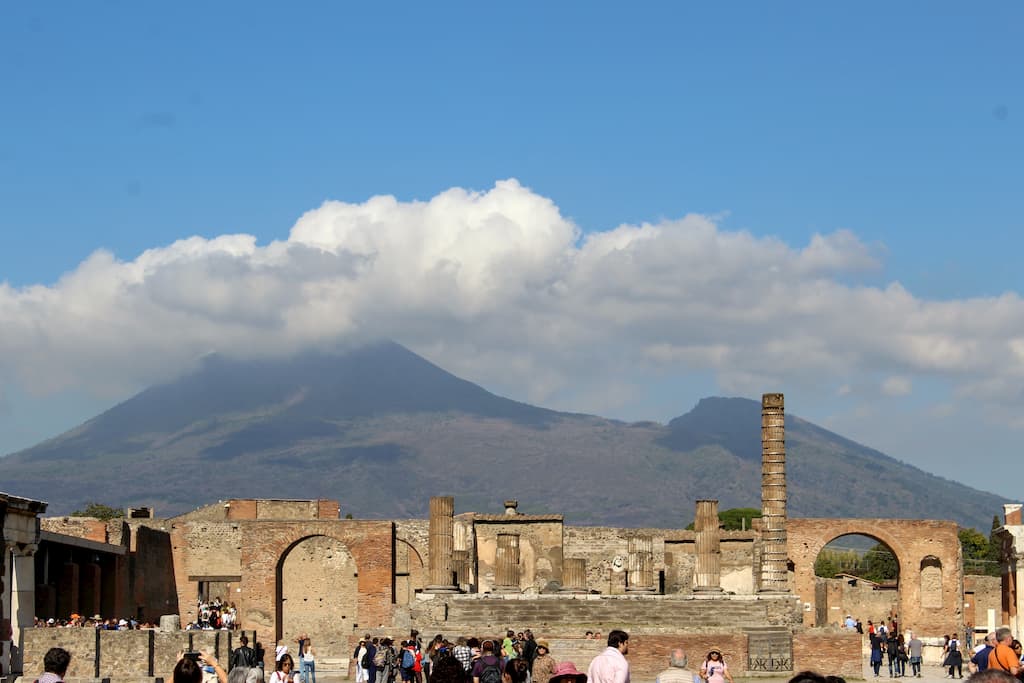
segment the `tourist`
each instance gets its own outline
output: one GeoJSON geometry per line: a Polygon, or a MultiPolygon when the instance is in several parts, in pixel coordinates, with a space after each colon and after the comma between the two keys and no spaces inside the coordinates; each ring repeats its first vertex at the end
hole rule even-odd
{"type": "Polygon", "coordinates": [[[904,635],[901,633],[897,635],[896,648],[896,659],[897,677],[904,677],[906,672],[906,664],[908,660],[907,648],[904,635]]]}
{"type": "Polygon", "coordinates": [[[472,666],[473,652],[465,636],[459,636],[456,641],[456,645],[453,649],[453,655],[462,665],[467,675],[470,671],[472,666]]]}
{"type": "Polygon", "coordinates": [[[669,660],[669,667],[656,675],[655,683],[700,683],[701,678],[687,668],[687,658],[683,648],[676,648],[670,653],[669,660]]]}
{"type": "Polygon", "coordinates": [[[888,630],[885,635],[886,640],[885,649],[887,656],[888,669],[890,678],[899,677],[898,650],[898,637],[895,632],[888,630]]]}
{"type": "Polygon", "coordinates": [[[352,659],[355,664],[356,683],[368,683],[368,673],[363,664],[367,651],[367,640],[365,637],[359,640],[358,644],[353,653],[352,659]]]}
{"type": "Polygon", "coordinates": [[[38,677],[36,683],[62,683],[70,663],[71,657],[70,653],[62,648],[56,647],[49,649],[44,656],[44,673],[38,677]]]}
{"type": "Polygon", "coordinates": [[[625,657],[629,650],[628,643],[629,637],[627,632],[620,630],[612,630],[607,637],[607,648],[590,662],[587,674],[590,683],[627,683],[630,679],[630,671],[629,664],[625,657]]]}
{"type": "Polygon", "coordinates": [[[375,668],[377,672],[377,683],[394,683],[397,672],[397,655],[393,646],[393,640],[389,637],[385,637],[380,641],[380,645],[375,660],[375,668]]]}
{"type": "Polygon", "coordinates": [[[533,662],[532,669],[532,679],[533,683],[548,683],[555,672],[557,664],[550,653],[550,647],[548,641],[543,639],[536,640],[536,655],[533,662]]]}
{"type": "Polygon", "coordinates": [[[294,663],[290,654],[285,653],[277,660],[276,669],[271,675],[268,683],[301,683],[298,672],[294,672],[294,663]]]}
{"type": "Polygon", "coordinates": [[[851,615],[847,614],[845,618],[844,623],[844,628],[851,630],[856,630],[856,622],[851,615]]]}
{"type": "Polygon", "coordinates": [[[512,660],[505,666],[502,676],[502,683],[528,683],[529,677],[529,664],[523,657],[517,657],[512,660]]]}
{"type": "Polygon", "coordinates": [[[316,683],[315,668],[315,656],[312,644],[310,639],[307,634],[300,642],[297,656],[300,661],[300,676],[303,683],[316,683]]]}
{"type": "Polygon", "coordinates": [[[574,663],[570,661],[558,663],[548,683],[587,683],[587,674],[581,672],[577,670],[574,663]]]}
{"type": "Polygon", "coordinates": [[[968,683],[1020,683],[1019,679],[999,669],[994,669],[990,667],[984,671],[973,674],[968,678],[968,683]]]}
{"type": "Polygon", "coordinates": [[[431,669],[433,662],[438,656],[444,641],[442,634],[437,634],[428,644],[422,656],[422,665],[424,680],[429,683],[431,674],[431,669]]]}
{"type": "Polygon", "coordinates": [[[954,678],[954,671],[955,669],[957,678],[963,678],[962,673],[962,664],[963,660],[960,648],[960,642],[955,636],[950,638],[944,650],[946,654],[944,665],[948,667],[948,671],[947,678],[954,678]]]}
{"type": "Polygon", "coordinates": [[[921,668],[923,657],[923,643],[915,633],[911,632],[907,647],[913,676],[921,678],[921,668]]]}
{"type": "Polygon", "coordinates": [[[702,664],[699,677],[708,683],[724,683],[727,679],[730,683],[734,682],[728,670],[728,665],[724,662],[724,658],[719,650],[711,650],[708,654],[704,663],[702,664]]]}
{"type": "Polygon", "coordinates": [[[367,652],[365,657],[366,663],[365,669],[368,683],[376,683],[377,673],[377,669],[376,662],[379,642],[377,638],[370,638],[369,634],[365,635],[367,652]]]}
{"type": "Polygon", "coordinates": [[[532,671],[533,663],[537,655],[537,647],[532,630],[526,629],[524,632],[524,638],[521,645],[521,656],[527,661],[532,675],[532,671]]]}
{"type": "Polygon", "coordinates": [[[495,654],[495,645],[493,641],[489,640],[485,640],[481,645],[481,654],[474,664],[471,672],[473,683],[498,683],[501,681],[504,669],[504,663],[502,659],[495,654]]]}
{"type": "Polygon", "coordinates": [[[215,657],[205,652],[179,653],[179,658],[172,675],[173,683],[202,683],[204,670],[216,675],[218,683],[227,683],[227,674],[215,657]]]}
{"type": "Polygon", "coordinates": [[[989,656],[995,646],[995,632],[987,633],[982,643],[975,650],[968,664],[969,672],[974,673],[985,671],[988,667],[989,656]]]}
{"type": "Polygon", "coordinates": [[[1008,627],[998,627],[995,632],[996,645],[989,655],[988,669],[997,669],[1016,677],[1021,670],[1020,661],[1012,649],[1013,634],[1008,627]]]}
{"type": "Polygon", "coordinates": [[[240,647],[233,650],[229,659],[229,668],[232,670],[237,667],[256,667],[256,652],[248,646],[248,637],[244,633],[239,637],[240,647]]]}
{"type": "Polygon", "coordinates": [[[502,655],[506,663],[516,656],[516,651],[514,638],[515,632],[510,629],[507,632],[502,644],[502,655]]]}
{"type": "Polygon", "coordinates": [[[468,679],[468,673],[461,663],[451,652],[439,651],[432,664],[430,676],[432,683],[467,683],[468,679]]]}

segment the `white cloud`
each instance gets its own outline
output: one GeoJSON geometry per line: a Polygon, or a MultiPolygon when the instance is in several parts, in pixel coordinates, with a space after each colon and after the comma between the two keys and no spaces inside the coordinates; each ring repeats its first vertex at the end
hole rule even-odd
{"type": "Polygon", "coordinates": [[[894,397],[910,395],[912,391],[912,383],[909,378],[900,376],[893,376],[885,379],[881,386],[881,391],[883,395],[894,397]]]}
{"type": "MultiPolygon", "coordinates": [[[[539,402],[575,386],[634,387],[638,372],[682,373],[696,369],[713,372],[721,388],[751,394],[789,384],[820,386],[824,395],[861,393],[874,376],[873,392],[894,396],[909,394],[917,378],[940,377],[953,387],[954,395],[978,401],[1024,401],[1016,388],[1024,374],[1024,304],[1013,292],[995,298],[935,301],[918,298],[895,282],[879,288],[850,283],[860,273],[879,270],[881,247],[865,245],[849,230],[814,236],[808,245],[789,245],[778,239],[721,229],[713,218],[695,215],[655,224],[627,225],[584,235],[552,202],[509,179],[482,193],[453,188],[425,202],[401,202],[392,197],[374,197],[359,205],[330,201],[300,217],[287,239],[260,246],[251,235],[193,238],[149,250],[128,262],[100,250],[51,286],[13,287],[0,283],[0,374],[38,394],[72,388],[117,395],[173,373],[211,350],[246,356],[270,355],[363,338],[394,338],[447,368],[488,385],[514,388],[518,396],[539,402]]],[[[614,398],[597,389],[592,402],[580,395],[576,410],[614,403],[614,398]]]]}

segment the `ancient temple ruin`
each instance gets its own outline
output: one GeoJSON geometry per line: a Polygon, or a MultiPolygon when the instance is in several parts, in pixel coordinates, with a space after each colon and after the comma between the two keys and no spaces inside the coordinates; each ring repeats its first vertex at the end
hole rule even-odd
{"type": "Polygon", "coordinates": [[[221,501],[171,519],[133,518],[87,527],[94,549],[124,560],[107,564],[80,561],[56,550],[84,534],[83,521],[58,518],[42,520],[45,571],[35,572],[46,579],[36,587],[36,615],[46,618],[81,606],[68,604],[71,576],[77,577],[74,595],[118,615],[131,614],[152,621],[171,611],[184,623],[196,620],[197,597],[219,597],[238,606],[242,627],[269,644],[304,631],[315,632],[320,654],[348,656],[353,640],[364,634],[400,636],[414,625],[423,633],[494,635],[508,628],[531,628],[560,647],[559,659],[569,659],[575,648],[596,646],[580,640],[585,630],[629,629],[635,673],[661,670],[666,650],[681,643],[698,651],[720,647],[737,672],[787,672],[824,662],[836,674],[860,676],[861,644],[859,636],[815,629],[832,620],[824,613],[812,566],[821,547],[842,534],[859,533],[877,538],[896,550],[900,567],[900,622],[926,636],[963,630],[963,586],[956,523],[935,521],[789,518],[787,512],[784,397],[767,393],[762,400],[762,518],[740,532],[720,529],[717,500],[695,501],[695,529],[634,529],[566,525],[562,514],[522,512],[517,500],[505,500],[502,515],[459,511],[457,497],[431,496],[428,520],[340,520],[338,501],[250,499],[221,501]]]}

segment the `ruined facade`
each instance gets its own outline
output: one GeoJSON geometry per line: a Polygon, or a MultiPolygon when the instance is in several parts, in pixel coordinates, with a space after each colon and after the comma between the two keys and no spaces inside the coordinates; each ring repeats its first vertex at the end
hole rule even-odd
{"type": "Polygon", "coordinates": [[[42,522],[54,545],[51,567],[41,575],[35,603],[38,616],[62,616],[85,605],[155,621],[164,613],[179,614],[183,624],[197,620],[197,599],[218,597],[237,606],[241,625],[267,644],[307,631],[315,633],[320,656],[342,657],[351,652],[352,639],[364,633],[397,635],[414,625],[423,632],[493,634],[512,626],[530,628],[559,644],[558,657],[567,660],[585,630],[629,629],[635,672],[649,651],[651,674],[663,667],[664,646],[675,643],[698,649],[722,647],[738,672],[795,671],[834,656],[834,673],[860,676],[860,639],[831,634],[826,641],[813,627],[830,623],[827,596],[821,596],[812,571],[817,554],[828,542],[848,533],[864,534],[887,544],[899,557],[900,581],[896,600],[902,624],[924,636],[961,631],[964,622],[960,549],[955,523],[934,521],[793,519],[787,516],[783,395],[766,393],[762,402],[762,518],[746,531],[721,530],[716,500],[697,501],[695,530],[569,526],[560,514],[523,514],[516,500],[505,501],[505,514],[457,512],[458,499],[446,496],[430,498],[428,520],[340,520],[337,500],[224,500],[171,519],[142,518],[107,524],[61,518],[42,522]],[[96,553],[84,557],[57,545],[61,538],[77,536],[96,553]]]}

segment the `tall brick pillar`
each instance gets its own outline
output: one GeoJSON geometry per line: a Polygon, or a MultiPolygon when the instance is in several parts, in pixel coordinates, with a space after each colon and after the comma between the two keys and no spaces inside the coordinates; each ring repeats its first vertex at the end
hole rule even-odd
{"type": "Polygon", "coordinates": [[[784,396],[780,393],[769,393],[762,396],[762,553],[759,592],[788,592],[786,516],[785,436],[784,396]]]}
{"type": "Polygon", "coordinates": [[[656,591],[653,568],[653,538],[648,535],[637,535],[629,537],[628,542],[627,575],[627,592],[651,593],[656,591]]]}
{"type": "Polygon", "coordinates": [[[57,614],[64,618],[73,613],[80,613],[79,600],[79,565],[72,562],[62,564],[61,573],[58,583],[57,598],[57,614]]]}
{"type": "Polygon", "coordinates": [[[429,562],[430,580],[423,592],[430,593],[458,593],[458,587],[454,582],[453,558],[454,550],[454,521],[453,517],[454,499],[450,496],[436,496],[430,498],[429,539],[429,562]]]}
{"type": "Polygon", "coordinates": [[[520,592],[519,541],[519,534],[498,533],[497,538],[497,543],[494,592],[516,593],[520,592]]]}
{"type": "Polygon", "coordinates": [[[80,578],[79,601],[79,606],[84,616],[88,617],[102,612],[101,597],[102,593],[101,568],[97,563],[86,563],[79,566],[79,574],[80,578]]]}
{"type": "Polygon", "coordinates": [[[586,572],[586,558],[563,558],[562,567],[562,586],[560,590],[567,593],[587,593],[586,572]]]}
{"type": "Polygon", "coordinates": [[[721,592],[720,577],[721,556],[720,551],[720,538],[718,504],[718,500],[697,500],[696,505],[695,530],[696,544],[696,566],[694,591],[699,592],[721,592]]]}

